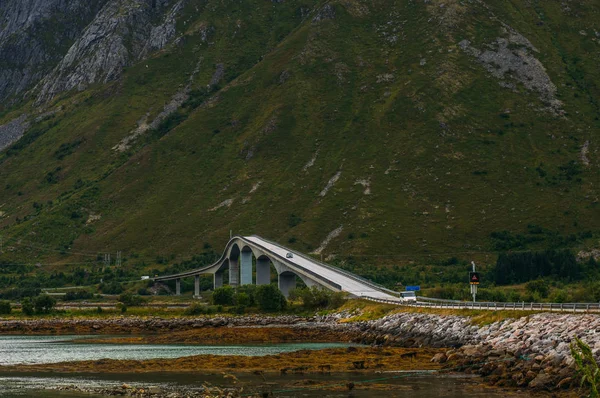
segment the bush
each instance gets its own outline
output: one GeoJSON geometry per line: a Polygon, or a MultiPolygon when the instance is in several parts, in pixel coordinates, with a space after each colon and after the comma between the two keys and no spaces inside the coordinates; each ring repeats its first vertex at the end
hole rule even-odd
{"type": "Polygon", "coordinates": [[[246,306],[242,305],[236,305],[230,309],[230,312],[236,314],[241,315],[245,313],[246,311],[246,306]]]}
{"type": "Polygon", "coordinates": [[[96,313],[101,314],[103,313],[103,311],[102,307],[98,306],[96,310],[96,313]]]}
{"type": "Polygon", "coordinates": [[[41,314],[47,314],[51,312],[56,304],[56,300],[46,294],[43,294],[34,299],[33,304],[36,313],[41,314]]]}
{"type": "Polygon", "coordinates": [[[151,295],[150,290],[149,292],[148,288],[143,287],[139,289],[138,290],[138,295],[144,296],[151,295]]]}
{"type": "Polygon", "coordinates": [[[277,311],[284,310],[287,306],[287,301],[277,286],[270,284],[268,285],[261,285],[256,288],[256,300],[260,309],[264,311],[277,311]]]}
{"type": "Polygon", "coordinates": [[[21,303],[22,309],[22,313],[28,316],[32,316],[34,313],[34,307],[32,302],[30,298],[24,298],[21,303]]]}
{"type": "Polygon", "coordinates": [[[196,303],[190,306],[184,310],[184,315],[192,316],[195,315],[213,314],[217,312],[217,308],[215,307],[203,305],[196,303]]]}
{"type": "Polygon", "coordinates": [[[542,298],[547,298],[549,293],[549,289],[550,287],[548,282],[544,280],[535,280],[527,283],[526,286],[527,291],[533,294],[537,293],[542,298]]]}
{"type": "Polygon", "coordinates": [[[71,291],[67,292],[63,298],[64,301],[70,301],[84,299],[89,299],[93,298],[93,294],[85,290],[79,290],[77,291],[71,291]]]}
{"type": "Polygon", "coordinates": [[[0,314],[7,315],[11,313],[12,312],[12,308],[11,307],[10,302],[6,301],[0,301],[0,314]]]}
{"type": "Polygon", "coordinates": [[[99,286],[100,290],[105,294],[121,294],[123,291],[121,284],[115,281],[116,282],[111,282],[110,284],[106,284],[104,283],[99,286]]]}
{"type": "Polygon", "coordinates": [[[234,299],[234,289],[230,286],[224,286],[226,287],[217,288],[213,291],[212,296],[212,303],[216,305],[234,305],[233,297],[234,299]]]}
{"type": "Polygon", "coordinates": [[[312,286],[311,288],[295,289],[290,293],[290,296],[301,300],[304,308],[313,310],[318,309],[328,308],[332,309],[340,307],[344,303],[345,299],[343,292],[333,292],[317,286],[312,286]]]}
{"type": "Polygon", "coordinates": [[[138,295],[134,295],[131,293],[124,293],[119,296],[118,300],[126,306],[140,306],[146,304],[147,300],[138,295]]]}
{"type": "Polygon", "coordinates": [[[238,306],[243,306],[245,307],[250,306],[252,301],[250,295],[246,293],[242,292],[234,294],[234,304],[238,306]]]}

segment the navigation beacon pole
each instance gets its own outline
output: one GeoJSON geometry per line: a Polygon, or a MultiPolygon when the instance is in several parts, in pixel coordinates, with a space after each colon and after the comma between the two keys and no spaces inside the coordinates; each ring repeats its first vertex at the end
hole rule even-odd
{"type": "Polygon", "coordinates": [[[471,293],[473,297],[473,302],[476,303],[477,286],[479,282],[479,278],[476,272],[476,267],[474,261],[472,261],[472,273],[470,273],[470,283],[471,293]]]}

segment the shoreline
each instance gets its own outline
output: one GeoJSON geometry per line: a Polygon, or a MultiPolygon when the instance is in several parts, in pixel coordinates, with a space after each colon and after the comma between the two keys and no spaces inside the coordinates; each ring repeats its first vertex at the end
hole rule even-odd
{"type": "MultiPolygon", "coordinates": [[[[594,332],[600,329],[600,316],[594,315],[557,314],[539,313],[513,319],[503,319],[478,326],[470,316],[411,312],[400,312],[367,321],[355,321],[358,314],[354,311],[314,317],[282,316],[266,316],[163,318],[124,317],[97,319],[70,319],[8,320],[0,321],[0,334],[94,335],[81,343],[156,344],[199,343],[251,344],[297,342],[351,342],[366,345],[363,355],[370,355],[379,350],[398,350],[389,356],[399,356],[410,351],[432,354],[429,358],[418,358],[421,369],[430,369],[425,362],[437,369],[457,369],[465,374],[482,375],[482,382],[496,387],[567,393],[575,390],[579,384],[569,346],[575,336],[582,338],[594,351],[596,359],[600,359],[600,335],[594,332]],[[111,334],[119,337],[102,337],[111,334]]],[[[322,358],[314,357],[308,365],[303,364],[301,358],[281,354],[268,359],[271,363],[253,363],[245,358],[231,357],[229,362],[212,357],[194,358],[208,363],[205,367],[192,366],[185,358],[157,361],[126,361],[119,363],[113,361],[77,362],[45,367],[51,370],[108,372],[117,367],[147,372],[153,369],[187,369],[191,371],[210,370],[241,370],[275,372],[287,367],[294,368],[309,366],[312,372],[318,372],[317,366],[331,365],[331,371],[348,371],[347,360],[362,361],[346,351],[335,354],[347,359],[343,369],[339,361],[323,362],[322,358]]],[[[30,371],[41,371],[45,365],[31,365],[30,371]]],[[[375,369],[374,362],[368,365],[369,369],[375,369]]]]}

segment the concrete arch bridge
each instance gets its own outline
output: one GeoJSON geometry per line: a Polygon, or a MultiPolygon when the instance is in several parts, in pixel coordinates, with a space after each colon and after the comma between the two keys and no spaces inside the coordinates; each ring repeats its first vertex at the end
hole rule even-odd
{"type": "Polygon", "coordinates": [[[224,274],[227,269],[229,277],[228,284],[234,287],[253,284],[253,264],[256,264],[256,285],[270,284],[271,279],[271,263],[277,272],[279,288],[286,297],[296,285],[297,276],[309,287],[316,285],[337,292],[346,292],[355,297],[396,301],[400,301],[396,293],[356,275],[313,259],[307,256],[255,235],[250,236],[235,236],[228,243],[220,259],[211,265],[177,274],[155,277],[154,281],[176,280],[176,294],[181,295],[181,278],[195,277],[195,296],[200,295],[200,275],[207,274],[212,274],[215,288],[222,287],[224,283],[224,274]]]}

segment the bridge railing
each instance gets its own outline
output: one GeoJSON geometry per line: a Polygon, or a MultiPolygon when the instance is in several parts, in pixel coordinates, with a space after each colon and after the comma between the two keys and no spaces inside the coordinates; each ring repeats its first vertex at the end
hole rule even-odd
{"type": "MultiPolygon", "coordinates": [[[[533,311],[556,312],[600,312],[600,303],[555,303],[511,302],[472,302],[448,300],[431,301],[418,301],[414,302],[408,301],[399,301],[371,298],[367,299],[377,302],[398,305],[414,307],[437,308],[462,309],[490,310],[494,311],[503,310],[533,311]]],[[[419,300],[423,298],[419,296],[419,300]]]]}
{"type": "Polygon", "coordinates": [[[269,243],[289,251],[296,255],[311,261],[323,267],[339,273],[345,276],[357,281],[365,284],[377,290],[383,291],[392,295],[399,296],[400,293],[384,287],[376,283],[345,270],[330,265],[308,256],[302,253],[286,248],[275,242],[269,240],[262,237],[257,237],[269,243]]]}

